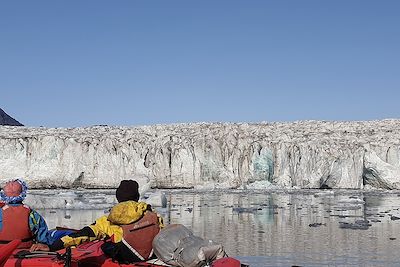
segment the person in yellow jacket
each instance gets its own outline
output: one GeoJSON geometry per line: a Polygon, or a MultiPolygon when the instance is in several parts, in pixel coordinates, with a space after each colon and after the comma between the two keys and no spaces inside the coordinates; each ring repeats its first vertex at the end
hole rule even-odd
{"type": "Polygon", "coordinates": [[[107,240],[102,247],[104,253],[121,262],[127,263],[148,260],[152,255],[152,241],[163,225],[162,217],[155,213],[149,204],[138,201],[140,196],[138,183],[133,180],[122,180],[116,191],[116,197],[119,203],[112,208],[109,215],[105,215],[96,220],[92,225],[87,226],[76,232],[63,237],[52,244],[47,246],[41,244],[36,247],[32,247],[30,251],[41,250],[47,250],[55,251],[67,247],[76,246],[86,241],[101,240],[107,240]]]}

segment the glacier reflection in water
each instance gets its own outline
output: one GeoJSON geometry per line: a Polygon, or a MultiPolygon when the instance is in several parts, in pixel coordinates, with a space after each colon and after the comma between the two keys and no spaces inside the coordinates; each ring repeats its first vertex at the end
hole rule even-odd
{"type": "MultiPolygon", "coordinates": [[[[166,224],[181,223],[192,229],[196,235],[222,243],[229,255],[238,257],[253,266],[400,266],[400,260],[397,253],[400,249],[400,201],[399,192],[384,192],[345,190],[326,191],[314,190],[269,191],[192,191],[169,190],[165,192],[168,202],[167,208],[155,207],[164,217],[166,224]]],[[[91,223],[97,218],[107,213],[115,201],[112,190],[84,190],[80,192],[33,190],[27,204],[37,208],[46,219],[50,227],[63,226],[78,228],[91,223]],[[67,206],[62,208],[63,203],[67,206]]]]}

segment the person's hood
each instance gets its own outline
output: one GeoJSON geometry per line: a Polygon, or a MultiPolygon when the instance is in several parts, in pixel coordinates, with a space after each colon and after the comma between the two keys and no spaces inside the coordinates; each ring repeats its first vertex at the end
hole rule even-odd
{"type": "Polygon", "coordinates": [[[130,201],[126,201],[117,204],[112,208],[109,215],[108,216],[108,220],[114,224],[120,225],[124,225],[132,223],[140,219],[143,215],[146,210],[147,210],[148,204],[141,202],[130,201]]]}

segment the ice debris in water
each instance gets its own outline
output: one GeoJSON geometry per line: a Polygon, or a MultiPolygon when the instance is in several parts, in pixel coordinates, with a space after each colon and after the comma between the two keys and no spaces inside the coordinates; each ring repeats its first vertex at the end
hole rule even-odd
{"type": "Polygon", "coordinates": [[[235,207],[231,210],[233,210],[233,212],[240,213],[254,213],[258,211],[260,209],[258,208],[249,208],[239,207],[235,207]]]}
{"type": "Polygon", "coordinates": [[[323,190],[325,191],[317,192],[314,194],[314,197],[327,196],[332,196],[334,195],[334,191],[332,190],[323,190]]]}
{"type": "Polygon", "coordinates": [[[275,185],[268,181],[264,180],[262,181],[256,181],[252,183],[250,183],[246,185],[244,184],[237,189],[282,189],[282,187],[275,185]]]}
{"type": "Polygon", "coordinates": [[[309,224],[309,227],[313,227],[326,226],[326,223],[313,223],[309,224]]]}
{"type": "MultiPolygon", "coordinates": [[[[77,190],[74,192],[62,190],[32,190],[25,201],[31,207],[35,209],[65,209],[69,210],[84,209],[107,210],[116,204],[115,190],[109,190],[99,189],[95,190],[89,189],[84,190],[77,190]]],[[[167,199],[164,192],[158,191],[156,192],[145,192],[140,200],[145,202],[154,207],[158,207],[167,208],[167,199]]]]}
{"type": "Polygon", "coordinates": [[[160,207],[165,208],[167,207],[167,203],[168,201],[164,192],[148,192],[143,195],[142,200],[148,204],[149,204],[154,207],[160,207]]]}
{"type": "Polygon", "coordinates": [[[339,222],[339,228],[347,229],[360,230],[367,230],[371,225],[368,220],[357,220],[353,223],[341,222],[339,222]]]}
{"type": "Polygon", "coordinates": [[[361,199],[352,197],[351,197],[348,199],[343,200],[337,202],[339,203],[348,204],[365,204],[365,201],[361,199]]]}

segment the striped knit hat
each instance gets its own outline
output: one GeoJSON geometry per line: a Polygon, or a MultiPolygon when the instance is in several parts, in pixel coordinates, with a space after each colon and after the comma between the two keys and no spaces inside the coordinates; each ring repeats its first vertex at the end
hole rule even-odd
{"type": "Polygon", "coordinates": [[[1,192],[0,193],[0,200],[8,204],[18,203],[23,201],[25,199],[28,187],[27,186],[25,181],[21,179],[13,179],[15,180],[8,181],[4,186],[1,192]]]}

